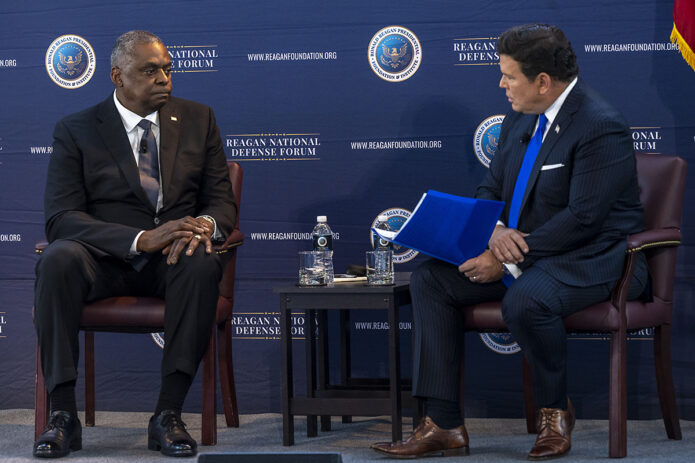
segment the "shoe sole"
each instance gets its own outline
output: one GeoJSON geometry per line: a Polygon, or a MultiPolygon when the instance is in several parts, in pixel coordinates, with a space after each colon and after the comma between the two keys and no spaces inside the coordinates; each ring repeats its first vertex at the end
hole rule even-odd
{"type": "Polygon", "coordinates": [[[564,452],[560,454],[551,455],[547,456],[539,457],[535,457],[527,456],[527,460],[532,461],[539,461],[550,460],[554,459],[561,458],[568,455],[570,450],[571,450],[571,447],[564,452]]]}
{"type": "Polygon", "coordinates": [[[470,455],[469,446],[459,448],[451,449],[420,453],[421,454],[408,455],[396,454],[376,448],[371,448],[375,451],[381,454],[397,459],[413,459],[425,457],[430,457],[439,456],[443,457],[462,456],[466,456],[470,455]]]}
{"type": "Polygon", "coordinates": [[[196,455],[196,449],[190,450],[169,451],[165,451],[159,443],[159,442],[155,440],[149,439],[148,442],[148,450],[159,451],[165,456],[180,457],[191,457],[196,455]]]}

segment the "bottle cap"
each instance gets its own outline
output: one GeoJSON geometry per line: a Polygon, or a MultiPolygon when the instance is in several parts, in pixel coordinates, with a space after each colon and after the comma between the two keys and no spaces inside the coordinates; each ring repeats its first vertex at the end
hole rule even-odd
{"type": "Polygon", "coordinates": [[[317,222],[322,223],[328,222],[327,221],[327,216],[317,216],[316,218],[317,222]]]}

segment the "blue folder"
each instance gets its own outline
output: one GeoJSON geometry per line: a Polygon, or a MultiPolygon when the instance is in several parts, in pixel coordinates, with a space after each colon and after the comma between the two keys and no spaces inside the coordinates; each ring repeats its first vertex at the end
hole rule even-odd
{"type": "Polygon", "coordinates": [[[477,257],[486,249],[490,237],[504,207],[505,202],[462,197],[436,191],[430,189],[421,199],[411,216],[398,231],[392,234],[386,234],[380,230],[372,229],[380,236],[396,243],[458,266],[470,258],[477,257]]]}

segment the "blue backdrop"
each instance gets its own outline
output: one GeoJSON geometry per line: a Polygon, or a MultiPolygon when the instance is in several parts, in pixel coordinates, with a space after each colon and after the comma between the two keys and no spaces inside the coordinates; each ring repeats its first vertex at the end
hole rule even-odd
{"type": "MultiPolygon", "coordinates": [[[[369,1],[190,1],[140,2],[119,1],[5,2],[0,6],[0,381],[0,408],[32,408],[35,340],[32,322],[34,243],[43,238],[43,192],[55,121],[63,116],[99,102],[111,93],[109,54],[115,38],[129,29],[147,29],[159,35],[168,47],[174,66],[174,94],[210,105],[215,110],[228,158],[239,161],[245,170],[240,225],[247,238],[238,255],[234,357],[241,413],[279,411],[278,301],[271,289],[296,274],[296,252],[311,248],[309,236],[317,215],[326,215],[335,234],[335,269],[342,272],[349,263],[362,264],[372,222],[383,210],[402,221],[428,188],[470,196],[486,171],[485,158],[492,156],[497,125],[509,106],[499,84],[495,38],[508,27],[525,22],[557,23],[570,38],[578,56],[581,76],[623,112],[632,128],[636,151],[677,155],[695,161],[695,75],[669,42],[672,2],[663,0],[558,2],[552,1],[404,1],[384,3],[369,1]],[[482,141],[476,153],[475,136],[482,141]],[[405,43],[409,56],[400,54],[405,43]]],[[[149,336],[97,334],[97,408],[115,410],[151,410],[158,390],[160,349],[149,336]]],[[[501,354],[506,338],[493,338],[492,348],[472,333],[467,340],[467,411],[472,416],[522,416],[520,357],[501,354]]],[[[695,184],[690,173],[676,279],[673,338],[675,383],[682,418],[695,419],[694,314],[688,312],[694,301],[692,197],[695,184]]],[[[570,339],[570,393],[582,417],[606,417],[608,341],[591,336],[570,339]]],[[[637,333],[629,344],[629,417],[652,418],[660,416],[653,377],[650,333],[637,333]]],[[[385,315],[357,314],[352,317],[354,376],[387,374],[385,315]]],[[[411,271],[424,257],[399,249],[397,271],[411,271]]],[[[199,410],[198,382],[187,401],[187,410],[199,410]]],[[[296,338],[303,336],[303,317],[296,316],[296,338]]],[[[403,334],[409,333],[409,315],[404,311],[403,334]]],[[[301,341],[297,341],[299,367],[303,361],[301,341]]],[[[410,357],[403,362],[409,375],[410,357]]],[[[403,336],[407,357],[408,335],[403,336]]]]}

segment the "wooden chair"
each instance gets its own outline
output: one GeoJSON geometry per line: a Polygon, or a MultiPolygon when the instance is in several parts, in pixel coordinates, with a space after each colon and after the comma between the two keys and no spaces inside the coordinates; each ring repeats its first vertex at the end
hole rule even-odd
{"type": "MultiPolygon", "coordinates": [[[[239,221],[237,213],[237,221],[234,229],[224,244],[215,247],[215,252],[222,255],[225,263],[224,271],[220,284],[220,293],[217,306],[216,321],[207,350],[202,361],[203,404],[202,409],[202,445],[215,445],[217,441],[216,410],[216,352],[220,353],[218,359],[221,390],[227,427],[239,427],[239,422],[232,359],[232,322],[236,257],[236,248],[242,244],[244,237],[238,227],[239,221]]],[[[137,333],[151,333],[163,331],[164,321],[164,299],[152,297],[110,297],[86,305],[83,312],[80,329],[84,331],[85,381],[85,426],[95,426],[94,409],[94,331],[137,333]]],[[[36,365],[35,413],[35,438],[39,436],[46,424],[49,405],[37,346],[36,365]]],[[[241,166],[237,162],[227,161],[238,212],[240,208],[241,190],[243,174],[241,166]]],[[[38,243],[36,251],[39,255],[48,243],[38,243]]]]}
{"type": "MultiPolygon", "coordinates": [[[[636,154],[641,199],[645,213],[645,231],[627,237],[628,247],[621,278],[616,285],[609,301],[589,307],[563,319],[567,332],[602,332],[610,334],[609,435],[609,456],[623,458],[627,453],[627,428],[626,337],[628,331],[654,328],[654,356],[656,380],[663,418],[668,438],[678,440],[682,439],[676,404],[671,364],[670,342],[674,279],[677,248],[681,239],[681,220],[687,165],[683,159],[673,156],[636,154]],[[627,291],[634,272],[635,254],[638,250],[645,253],[652,282],[653,302],[626,301],[627,291]]],[[[503,319],[499,302],[474,305],[464,309],[465,329],[469,331],[486,332],[508,331],[503,319]]],[[[523,365],[525,407],[528,433],[536,433],[535,414],[530,371],[525,359],[523,365]]],[[[461,384],[462,409],[463,407],[463,380],[461,384]]],[[[462,361],[461,374],[463,379],[464,370],[462,361]]]]}

